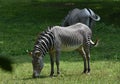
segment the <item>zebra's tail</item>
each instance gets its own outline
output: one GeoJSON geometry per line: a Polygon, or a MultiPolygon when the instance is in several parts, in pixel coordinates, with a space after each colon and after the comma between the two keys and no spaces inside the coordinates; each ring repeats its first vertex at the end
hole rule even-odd
{"type": "Polygon", "coordinates": [[[100,16],[96,14],[94,15],[96,16],[89,16],[95,21],[99,21],[100,20],[100,16]]]}
{"type": "Polygon", "coordinates": [[[90,15],[91,18],[95,21],[99,21],[100,20],[100,16],[96,14],[89,8],[87,10],[89,11],[90,15]]]}
{"type": "Polygon", "coordinates": [[[97,47],[99,43],[99,40],[97,38],[95,42],[94,42],[91,40],[90,39],[91,46],[97,47]]]}

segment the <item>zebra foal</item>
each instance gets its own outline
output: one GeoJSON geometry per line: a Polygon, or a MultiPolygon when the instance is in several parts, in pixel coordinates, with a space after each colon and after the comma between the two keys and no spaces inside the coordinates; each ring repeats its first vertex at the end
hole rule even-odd
{"type": "Polygon", "coordinates": [[[32,61],[33,69],[33,78],[39,77],[39,75],[43,67],[43,61],[44,55],[48,52],[49,52],[51,64],[51,71],[50,76],[53,76],[54,72],[54,57],[56,58],[57,72],[58,75],[60,73],[59,68],[60,52],[63,51],[71,51],[75,50],[79,52],[79,53],[83,55],[82,56],[84,61],[84,71],[82,72],[87,73],[91,72],[90,71],[90,47],[91,45],[95,45],[97,44],[97,40],[95,43],[91,40],[92,34],[91,30],[87,26],[81,23],[77,23],[77,24],[71,26],[65,27],[64,28],[59,26],[55,26],[51,28],[46,31],[45,31],[39,35],[34,47],[34,48],[31,54],[32,54],[32,59],[33,57],[32,61]]]}

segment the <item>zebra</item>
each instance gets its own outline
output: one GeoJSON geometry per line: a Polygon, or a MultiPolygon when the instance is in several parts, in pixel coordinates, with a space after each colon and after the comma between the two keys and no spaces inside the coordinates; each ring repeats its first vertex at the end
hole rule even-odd
{"type": "Polygon", "coordinates": [[[87,25],[88,26],[90,26],[88,27],[92,29],[94,24],[95,24],[95,21],[99,21],[100,20],[100,16],[94,13],[90,8],[86,8],[82,9],[74,8],[76,9],[71,10],[65,18],[62,23],[62,27],[63,25],[64,27],[72,25],[76,23],[80,22],[87,25]]]}
{"type": "Polygon", "coordinates": [[[66,27],[62,28],[64,27],[58,26],[54,26],[45,31],[40,34],[39,35],[36,41],[32,52],[31,53],[32,57],[33,73],[33,78],[35,78],[39,77],[39,75],[44,66],[43,61],[43,57],[44,59],[45,54],[49,53],[50,56],[51,68],[50,76],[52,77],[54,74],[54,57],[56,58],[57,74],[60,74],[59,65],[60,55],[61,51],[67,51],[67,52],[75,50],[82,54],[82,55],[84,62],[84,69],[83,73],[90,73],[90,48],[91,44],[93,46],[97,45],[98,41],[94,42],[91,40],[92,34],[92,32],[89,27],[81,23],[76,23],[76,24],[66,27]]]}

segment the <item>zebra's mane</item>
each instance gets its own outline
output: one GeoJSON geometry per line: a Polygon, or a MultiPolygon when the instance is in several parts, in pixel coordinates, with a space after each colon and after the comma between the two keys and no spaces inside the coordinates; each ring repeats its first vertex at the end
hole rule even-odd
{"type": "Polygon", "coordinates": [[[52,26],[47,26],[49,27],[45,30],[39,33],[37,37],[36,41],[42,37],[44,35],[51,32],[49,31],[54,27],[52,26]]]}
{"type": "Polygon", "coordinates": [[[49,49],[52,45],[53,47],[53,41],[52,41],[54,38],[54,36],[51,31],[52,27],[48,27],[47,29],[39,34],[34,45],[35,45],[34,48],[34,49],[39,51],[39,50],[43,52],[44,56],[45,54],[49,49]],[[41,49],[41,47],[42,47],[42,48],[41,49]],[[44,48],[43,49],[43,47],[44,47],[44,48]]]}
{"type": "Polygon", "coordinates": [[[50,30],[54,27],[52,26],[48,26],[48,28],[40,33],[39,36],[41,36],[50,32],[50,30]]]}

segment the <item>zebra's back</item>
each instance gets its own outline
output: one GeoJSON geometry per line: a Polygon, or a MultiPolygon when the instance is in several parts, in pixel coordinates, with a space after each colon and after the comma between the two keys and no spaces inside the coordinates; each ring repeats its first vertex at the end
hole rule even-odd
{"type": "Polygon", "coordinates": [[[52,31],[55,37],[55,42],[57,43],[55,43],[58,48],[60,47],[62,51],[70,51],[74,50],[78,48],[82,45],[84,44],[87,39],[86,35],[87,37],[89,35],[91,38],[91,31],[86,25],[79,23],[76,24],[68,27],[63,27],[65,28],[58,26],[53,27],[52,31]]]}

